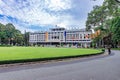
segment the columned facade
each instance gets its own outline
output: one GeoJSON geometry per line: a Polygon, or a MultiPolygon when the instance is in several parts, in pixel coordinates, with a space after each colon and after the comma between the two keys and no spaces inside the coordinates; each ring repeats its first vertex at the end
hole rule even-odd
{"type": "Polygon", "coordinates": [[[76,30],[67,30],[64,28],[54,28],[49,31],[45,32],[30,33],[29,36],[29,43],[34,44],[34,43],[39,44],[55,43],[58,44],[56,43],[60,44],[58,43],[63,44],[71,44],[78,45],[78,43],[80,47],[90,47],[91,40],[90,35],[91,35],[91,31],[76,30]]]}

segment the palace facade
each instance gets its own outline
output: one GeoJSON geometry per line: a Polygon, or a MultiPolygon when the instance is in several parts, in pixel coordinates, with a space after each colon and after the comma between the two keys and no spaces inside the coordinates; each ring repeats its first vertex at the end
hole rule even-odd
{"type": "Polygon", "coordinates": [[[68,30],[64,28],[54,28],[50,29],[50,31],[41,32],[37,32],[31,33],[29,35],[29,43],[32,44],[47,45],[62,45],[60,44],[64,45],[68,45],[70,44],[76,46],[74,45],[78,46],[79,44],[79,47],[90,47],[91,40],[90,36],[92,32],[91,31],[79,30],[80,29],[72,30],[68,30]]]}

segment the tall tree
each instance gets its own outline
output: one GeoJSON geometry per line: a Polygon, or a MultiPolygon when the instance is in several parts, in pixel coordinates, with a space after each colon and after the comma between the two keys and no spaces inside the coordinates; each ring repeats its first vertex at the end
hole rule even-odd
{"type": "MultiPolygon", "coordinates": [[[[101,39],[107,36],[110,36],[111,34],[111,32],[110,25],[113,25],[111,23],[112,19],[117,18],[115,17],[120,16],[120,3],[116,2],[116,0],[104,0],[103,4],[101,5],[103,6],[95,6],[92,11],[88,14],[88,18],[86,22],[86,29],[89,30],[92,28],[92,29],[96,30],[100,29],[98,30],[101,30],[102,34],[104,33],[104,35],[97,36],[100,37],[94,40],[96,40],[100,41],[98,40],[101,39]]],[[[114,36],[115,38],[115,34],[112,34],[114,36]]],[[[118,24],[117,22],[116,24],[118,24]]]]}
{"type": "Polygon", "coordinates": [[[0,44],[4,43],[2,42],[6,35],[5,32],[5,25],[4,25],[0,23],[0,44]]]}
{"type": "Polygon", "coordinates": [[[23,37],[23,33],[22,35],[21,32],[19,30],[15,29],[15,26],[13,24],[9,23],[5,25],[4,25],[0,23],[0,43],[3,44],[9,45],[7,44],[12,45],[16,45],[14,44],[22,45],[24,41],[23,37]]]}
{"type": "Polygon", "coordinates": [[[117,17],[113,19],[111,23],[111,31],[113,35],[112,36],[112,40],[113,40],[115,44],[120,46],[120,17],[117,17]]]}
{"type": "Polygon", "coordinates": [[[25,30],[24,37],[24,42],[25,46],[28,46],[29,44],[29,32],[26,32],[25,30]]]}

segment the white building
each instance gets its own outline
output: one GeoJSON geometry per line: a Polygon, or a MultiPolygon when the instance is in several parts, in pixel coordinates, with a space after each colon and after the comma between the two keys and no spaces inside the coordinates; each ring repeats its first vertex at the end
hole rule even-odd
{"type": "Polygon", "coordinates": [[[48,45],[52,45],[56,44],[54,45],[62,44],[67,45],[65,44],[79,45],[79,47],[90,47],[91,40],[90,35],[92,33],[91,31],[79,30],[67,30],[64,28],[53,28],[49,31],[45,32],[40,32],[30,33],[29,38],[29,43],[32,44],[43,44],[48,45]]]}

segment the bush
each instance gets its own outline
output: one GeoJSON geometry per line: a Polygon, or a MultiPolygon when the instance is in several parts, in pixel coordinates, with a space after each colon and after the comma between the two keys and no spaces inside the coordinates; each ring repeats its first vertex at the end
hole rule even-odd
{"type": "Polygon", "coordinates": [[[13,47],[10,45],[0,45],[0,47],[13,47]]]}
{"type": "Polygon", "coordinates": [[[105,52],[105,49],[103,47],[102,51],[105,52]]]}

